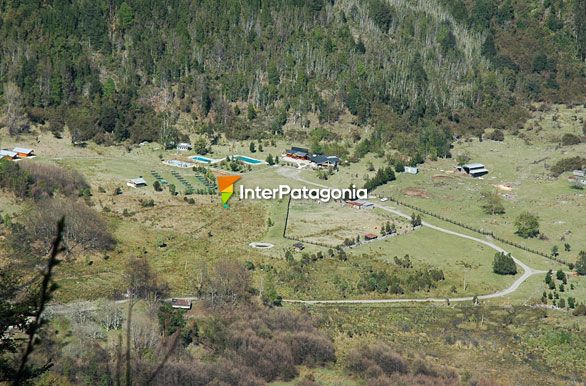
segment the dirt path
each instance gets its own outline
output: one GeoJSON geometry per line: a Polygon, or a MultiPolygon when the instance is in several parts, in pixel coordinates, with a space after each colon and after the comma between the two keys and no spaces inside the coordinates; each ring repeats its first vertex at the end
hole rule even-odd
{"type": "MultiPolygon", "coordinates": [[[[447,298],[404,298],[402,299],[377,299],[355,300],[344,299],[342,300],[309,300],[283,299],[284,302],[292,303],[315,304],[359,304],[382,303],[430,302],[446,302],[447,298]]],[[[518,259],[513,257],[514,262],[523,269],[523,274],[512,283],[511,286],[497,292],[478,296],[478,299],[490,299],[506,296],[518,290],[522,283],[532,276],[538,274],[544,274],[545,271],[536,270],[532,268],[518,259]]],[[[489,240],[485,240],[437,226],[423,221],[421,225],[440,232],[474,241],[485,245],[499,252],[508,253],[503,249],[489,240]]],[[[281,168],[278,173],[285,177],[294,179],[301,182],[325,188],[329,187],[321,184],[300,178],[299,170],[287,168],[281,168]]],[[[395,208],[375,203],[375,207],[405,218],[410,219],[411,216],[395,208]]],[[[449,302],[458,302],[473,301],[473,296],[449,298],[449,302]]]]}
{"type": "MultiPolygon", "coordinates": [[[[473,300],[473,296],[465,296],[467,297],[447,298],[412,298],[390,299],[373,299],[353,300],[349,299],[333,300],[315,300],[283,299],[283,302],[289,303],[306,304],[370,304],[393,303],[437,303],[449,301],[452,302],[464,302],[473,300]]],[[[476,297],[481,300],[503,297],[513,293],[531,276],[539,274],[543,274],[547,271],[536,270],[513,256],[514,262],[523,269],[523,274],[518,278],[508,287],[504,289],[490,294],[480,295],[476,297]]],[[[463,238],[480,243],[489,247],[498,252],[508,253],[503,249],[488,239],[484,240],[479,238],[454,231],[426,222],[422,222],[422,226],[450,235],[463,238]]],[[[328,186],[303,179],[299,174],[300,170],[281,167],[277,172],[283,176],[308,184],[324,188],[330,188],[328,186]]],[[[53,305],[48,308],[49,312],[57,314],[62,314],[74,307],[76,303],[72,303],[64,305],[53,305]]],[[[411,216],[395,208],[375,203],[375,207],[411,220],[411,216]]],[[[98,308],[93,302],[78,302],[78,307],[77,311],[92,311],[98,308]]],[[[194,301],[199,299],[196,297],[179,297],[175,299],[184,299],[194,301]]],[[[115,304],[122,304],[128,302],[128,300],[117,300],[115,304]]]]}

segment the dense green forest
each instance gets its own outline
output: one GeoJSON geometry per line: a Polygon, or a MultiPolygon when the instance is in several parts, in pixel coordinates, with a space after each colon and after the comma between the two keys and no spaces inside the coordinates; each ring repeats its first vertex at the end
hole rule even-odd
{"type": "Polygon", "coordinates": [[[184,134],[200,133],[216,139],[220,134],[236,140],[281,135],[286,122],[304,128],[335,124],[343,114],[352,114],[354,125],[376,128],[363,146],[372,151],[389,142],[401,148],[429,155],[445,155],[453,134],[469,132],[475,135],[486,127],[510,128],[523,119],[526,106],[531,101],[582,103],[586,86],[586,0],[465,0],[411,1],[363,0],[181,0],[170,2],[151,0],[0,0],[0,81],[3,85],[4,123],[14,135],[27,131],[31,123],[46,123],[57,135],[67,126],[74,141],[118,142],[151,140],[169,143],[184,134]]]}

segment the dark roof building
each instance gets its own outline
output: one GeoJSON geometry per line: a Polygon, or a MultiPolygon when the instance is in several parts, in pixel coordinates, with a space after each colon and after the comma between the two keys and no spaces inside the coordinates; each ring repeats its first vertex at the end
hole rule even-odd
{"type": "Polygon", "coordinates": [[[314,163],[318,166],[324,166],[333,167],[337,166],[340,160],[337,156],[330,156],[318,154],[314,154],[314,155],[309,156],[310,161],[314,163]]]}
{"type": "Polygon", "coordinates": [[[298,242],[294,244],[293,245],[293,246],[296,250],[300,251],[304,249],[305,248],[303,243],[299,242],[298,242]]]}
{"type": "Polygon", "coordinates": [[[330,155],[318,154],[310,154],[309,149],[305,148],[297,147],[291,147],[291,149],[286,150],[286,156],[297,159],[308,160],[315,166],[322,167],[336,167],[340,161],[339,157],[330,155]]]}
{"type": "Polygon", "coordinates": [[[287,156],[295,158],[300,158],[307,159],[309,156],[309,150],[305,148],[296,147],[292,147],[292,148],[286,151],[287,156]]]}
{"type": "Polygon", "coordinates": [[[488,172],[488,171],[483,164],[477,163],[473,163],[469,164],[465,164],[458,168],[462,170],[473,177],[479,177],[489,173],[488,172]]]}
{"type": "Polygon", "coordinates": [[[185,299],[171,299],[171,302],[172,308],[181,309],[191,309],[192,305],[192,304],[191,300],[185,299]]]}
{"type": "Polygon", "coordinates": [[[364,235],[364,239],[368,241],[373,240],[378,238],[378,236],[372,233],[367,233],[364,235]]]}

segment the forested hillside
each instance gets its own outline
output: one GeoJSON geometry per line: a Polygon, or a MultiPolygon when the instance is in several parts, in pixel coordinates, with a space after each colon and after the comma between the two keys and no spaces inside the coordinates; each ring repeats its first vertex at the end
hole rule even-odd
{"type": "Polygon", "coordinates": [[[524,107],[532,100],[559,102],[584,102],[586,45],[586,0],[363,0],[206,0],[165,2],[154,0],[74,0],[70,1],[0,0],[0,81],[3,85],[4,123],[14,135],[27,130],[30,123],[46,122],[56,134],[68,127],[75,141],[94,139],[99,142],[156,140],[169,143],[183,133],[205,133],[212,140],[220,134],[239,139],[280,134],[287,121],[301,128],[332,124],[345,114],[351,114],[355,125],[376,127],[369,144],[375,146],[394,140],[409,149],[442,156],[453,131],[475,132],[489,126],[510,127],[523,117],[524,107]]]}

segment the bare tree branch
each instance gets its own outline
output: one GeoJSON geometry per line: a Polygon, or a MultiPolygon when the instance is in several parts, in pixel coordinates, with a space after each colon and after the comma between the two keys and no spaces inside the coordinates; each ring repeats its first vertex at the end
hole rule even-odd
{"type": "MultiPolygon", "coordinates": [[[[21,385],[28,378],[27,373],[28,373],[27,364],[30,356],[34,349],[36,335],[43,323],[42,319],[42,315],[46,307],[46,303],[50,300],[52,292],[56,289],[56,285],[52,282],[53,268],[59,264],[58,255],[64,251],[62,245],[65,220],[63,216],[58,223],[56,236],[52,243],[51,252],[47,264],[46,270],[43,274],[43,278],[40,292],[38,305],[35,314],[35,318],[29,327],[27,333],[29,338],[27,345],[20,362],[19,368],[13,383],[15,385],[21,385]]],[[[48,369],[52,364],[49,363],[42,368],[48,369]]]]}

